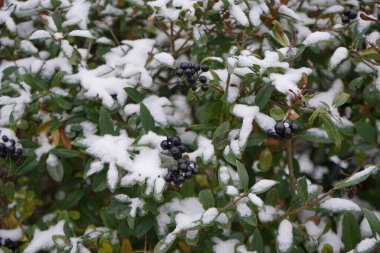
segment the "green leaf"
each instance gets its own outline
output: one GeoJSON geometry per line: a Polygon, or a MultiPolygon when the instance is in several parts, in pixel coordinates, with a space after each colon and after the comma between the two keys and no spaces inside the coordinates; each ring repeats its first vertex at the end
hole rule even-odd
{"type": "Polygon", "coordinates": [[[122,220],[129,216],[130,215],[130,211],[131,211],[129,207],[126,205],[120,205],[116,207],[115,212],[115,217],[120,220],[122,220]]]}
{"type": "Polygon", "coordinates": [[[213,141],[222,136],[228,133],[230,129],[230,125],[228,121],[224,122],[218,126],[216,130],[214,132],[213,137],[213,141]]]}
{"type": "Polygon", "coordinates": [[[155,223],[155,217],[152,215],[146,215],[138,222],[134,230],[134,234],[139,238],[143,236],[147,233],[148,233],[155,223]]]}
{"type": "Polygon", "coordinates": [[[269,100],[275,87],[273,86],[275,85],[267,84],[261,88],[257,94],[256,98],[255,99],[255,103],[260,109],[261,110],[265,107],[269,100]]]}
{"type": "Polygon", "coordinates": [[[344,244],[347,251],[353,249],[360,241],[360,229],[358,225],[358,223],[354,216],[354,215],[349,212],[345,212],[343,215],[342,228],[342,240],[344,244]]]}
{"type": "Polygon", "coordinates": [[[346,103],[350,97],[351,96],[347,93],[343,92],[341,93],[337,96],[334,99],[332,104],[334,105],[332,106],[338,107],[346,103]]]}
{"type": "Polygon", "coordinates": [[[308,192],[307,181],[305,175],[297,180],[297,184],[296,186],[298,194],[304,203],[306,203],[308,200],[308,192]]]}
{"type": "Polygon", "coordinates": [[[59,7],[61,5],[61,1],[57,0],[51,0],[51,3],[54,9],[59,7]]]}
{"type": "Polygon", "coordinates": [[[242,187],[246,192],[248,191],[249,183],[249,178],[248,174],[244,165],[237,160],[236,159],[237,170],[240,182],[242,187]]]}
{"type": "Polygon", "coordinates": [[[57,182],[61,182],[63,178],[64,174],[64,169],[62,164],[60,160],[58,160],[58,164],[56,166],[52,166],[48,164],[47,165],[47,170],[51,178],[57,182]]]}
{"type": "Polygon", "coordinates": [[[56,26],[58,31],[61,31],[62,25],[62,20],[60,12],[57,9],[52,15],[52,20],[53,18],[54,23],[56,26]]]}
{"type": "Polygon", "coordinates": [[[269,148],[264,148],[266,149],[262,150],[259,156],[259,166],[261,170],[265,172],[269,170],[271,168],[272,164],[273,157],[272,153],[269,148]]]}
{"type": "Polygon", "coordinates": [[[270,111],[270,116],[276,120],[276,121],[283,120],[285,116],[285,112],[280,108],[276,107],[277,108],[272,108],[270,111]]]}
{"type": "Polygon", "coordinates": [[[342,138],[337,127],[332,120],[330,115],[326,113],[322,113],[321,112],[320,117],[322,120],[324,125],[324,129],[325,129],[328,135],[333,142],[337,148],[340,148],[342,139],[340,138],[342,138]]]}
{"type": "Polygon", "coordinates": [[[50,151],[50,152],[55,155],[62,158],[71,158],[79,156],[79,152],[74,150],[71,150],[63,148],[56,148],[50,151]]]}
{"type": "Polygon", "coordinates": [[[256,228],[251,236],[249,237],[247,245],[247,249],[250,251],[255,251],[258,253],[262,253],[264,252],[264,248],[263,239],[261,235],[260,230],[257,228],[256,228]]]}
{"type": "Polygon", "coordinates": [[[66,237],[66,238],[70,238],[75,236],[75,235],[68,222],[65,222],[64,225],[63,230],[66,237]]]}
{"type": "Polygon", "coordinates": [[[199,191],[199,200],[202,204],[205,210],[207,210],[207,209],[215,206],[215,202],[214,197],[211,191],[207,189],[206,189],[199,191]]]}
{"type": "Polygon", "coordinates": [[[155,123],[154,119],[151,114],[147,107],[142,103],[140,105],[140,120],[142,124],[144,129],[146,132],[151,131],[153,131],[155,126],[155,123]]]}
{"type": "Polygon", "coordinates": [[[142,95],[138,92],[136,88],[127,87],[123,89],[127,92],[128,97],[132,99],[134,102],[139,103],[143,100],[143,99],[142,95]]]}
{"type": "Polygon", "coordinates": [[[362,212],[367,220],[370,226],[371,230],[374,235],[376,234],[380,234],[380,222],[379,220],[373,212],[365,208],[362,208],[362,212]]]}
{"type": "Polygon", "coordinates": [[[44,83],[37,80],[36,79],[36,78],[29,74],[25,74],[24,76],[23,74],[23,81],[33,88],[37,89],[38,90],[47,90],[47,88],[44,83]]]}
{"type": "Polygon", "coordinates": [[[335,189],[341,189],[349,187],[353,185],[356,185],[364,181],[370,176],[374,169],[376,169],[376,166],[370,166],[365,169],[361,171],[356,173],[348,178],[338,183],[335,187],[335,189]]]}
{"type": "Polygon", "coordinates": [[[242,217],[241,219],[245,222],[252,226],[256,227],[257,225],[257,218],[254,212],[252,212],[252,215],[248,217],[242,217]]]}
{"type": "Polygon", "coordinates": [[[283,30],[281,24],[277,21],[275,20],[273,23],[274,26],[272,30],[273,34],[274,37],[277,42],[283,47],[289,47],[290,43],[288,38],[284,31],[283,30]]]}
{"type": "Polygon", "coordinates": [[[9,181],[4,184],[4,192],[5,196],[10,200],[14,198],[13,197],[15,192],[15,184],[13,182],[9,181]]]}
{"type": "Polygon", "coordinates": [[[68,101],[62,97],[58,96],[52,96],[53,101],[60,107],[65,110],[70,110],[72,107],[72,103],[68,101]]]}
{"type": "Polygon", "coordinates": [[[22,175],[36,168],[39,163],[35,154],[33,154],[25,160],[25,161],[21,166],[16,169],[15,174],[16,175],[22,175]]]}
{"type": "Polygon", "coordinates": [[[101,134],[104,135],[108,134],[113,135],[115,134],[114,125],[111,115],[106,108],[102,107],[101,106],[99,117],[99,126],[101,134]]]}
{"type": "Polygon", "coordinates": [[[362,139],[368,142],[373,143],[377,143],[377,131],[370,123],[363,120],[362,120],[355,123],[355,128],[358,133],[362,139]]]}

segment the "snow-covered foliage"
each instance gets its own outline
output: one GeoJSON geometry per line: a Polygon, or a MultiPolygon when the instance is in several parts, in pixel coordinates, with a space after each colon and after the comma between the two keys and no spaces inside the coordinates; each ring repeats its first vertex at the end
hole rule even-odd
{"type": "Polygon", "coordinates": [[[65,252],[76,253],[103,252],[213,252],[220,253],[305,252],[376,252],[380,246],[379,166],[380,162],[380,6],[376,1],[362,0],[245,0],[131,0],[109,1],[81,0],[0,0],[0,252],[65,252]],[[173,152],[169,136],[178,136],[183,167],[173,152]],[[170,167],[183,181],[173,181],[170,167]]]}

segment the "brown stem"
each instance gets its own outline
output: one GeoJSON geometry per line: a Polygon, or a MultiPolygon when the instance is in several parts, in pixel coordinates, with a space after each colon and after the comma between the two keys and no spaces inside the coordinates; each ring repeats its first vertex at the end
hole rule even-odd
{"type": "Polygon", "coordinates": [[[289,181],[290,185],[291,193],[293,197],[295,196],[296,186],[295,176],[294,172],[293,159],[293,151],[292,142],[291,140],[287,140],[286,143],[287,161],[288,168],[289,172],[289,181]]]}

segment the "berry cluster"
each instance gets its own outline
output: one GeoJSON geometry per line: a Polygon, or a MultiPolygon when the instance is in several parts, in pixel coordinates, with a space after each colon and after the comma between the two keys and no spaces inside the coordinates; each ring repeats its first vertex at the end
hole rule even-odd
{"type": "Polygon", "coordinates": [[[20,246],[20,242],[18,241],[12,241],[12,240],[8,238],[4,240],[4,243],[1,237],[0,239],[0,247],[4,246],[5,247],[13,251],[14,251],[20,246]]]}
{"type": "Polygon", "coordinates": [[[178,160],[178,165],[172,165],[168,168],[168,172],[165,176],[164,178],[167,183],[171,183],[172,182],[177,185],[180,185],[185,182],[186,179],[191,179],[192,175],[196,175],[200,173],[199,168],[197,168],[195,163],[194,162],[190,162],[183,158],[182,158],[178,160]]]}
{"type": "MultiPolygon", "coordinates": [[[[11,159],[16,160],[22,155],[22,150],[19,144],[16,143],[16,140],[10,138],[5,134],[4,133],[1,137],[0,142],[0,158],[5,159],[9,156],[11,159]]],[[[1,134],[1,130],[0,132],[1,134]]]]}
{"type": "Polygon", "coordinates": [[[187,87],[191,87],[191,88],[194,92],[197,88],[196,84],[198,79],[201,84],[201,88],[204,92],[208,90],[207,79],[206,77],[201,75],[201,73],[206,72],[208,72],[209,68],[207,65],[201,65],[197,63],[192,64],[185,62],[180,63],[180,67],[176,68],[176,75],[182,79],[179,83],[179,87],[180,91],[185,92],[187,87]]]}
{"type": "Polygon", "coordinates": [[[343,12],[342,22],[345,24],[348,24],[352,18],[352,20],[356,19],[357,15],[358,15],[358,11],[356,10],[351,9],[349,8],[345,8],[343,12]]]}
{"type": "Polygon", "coordinates": [[[181,139],[177,136],[167,136],[167,139],[162,141],[160,145],[163,150],[168,150],[173,158],[176,160],[180,159],[181,158],[183,153],[187,151],[187,146],[181,142],[181,139]]]}
{"type": "Polygon", "coordinates": [[[273,129],[269,129],[267,132],[267,136],[270,138],[278,140],[285,139],[290,139],[292,138],[292,134],[299,131],[300,129],[300,127],[295,123],[290,122],[292,121],[286,120],[285,121],[277,122],[273,129]]]}

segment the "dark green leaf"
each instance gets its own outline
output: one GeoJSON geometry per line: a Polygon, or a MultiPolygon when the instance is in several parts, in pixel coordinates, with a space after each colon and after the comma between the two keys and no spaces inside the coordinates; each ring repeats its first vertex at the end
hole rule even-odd
{"type": "Polygon", "coordinates": [[[274,89],[274,86],[270,84],[266,84],[265,86],[261,88],[257,94],[257,95],[255,99],[255,103],[260,109],[261,110],[265,107],[269,100],[271,96],[274,89]]]}
{"type": "Polygon", "coordinates": [[[355,128],[358,133],[364,140],[368,142],[373,143],[377,142],[377,131],[370,123],[363,120],[355,123],[355,128]]]}
{"type": "Polygon", "coordinates": [[[215,202],[214,197],[211,191],[207,189],[206,189],[199,191],[199,200],[202,204],[205,210],[207,210],[207,209],[215,206],[215,202]]]}
{"type": "Polygon", "coordinates": [[[350,250],[354,248],[360,241],[360,229],[357,220],[356,220],[354,215],[349,212],[345,212],[343,215],[342,228],[342,240],[345,246],[345,250],[350,250]]]}
{"type": "Polygon", "coordinates": [[[72,107],[72,103],[68,101],[64,98],[59,96],[52,96],[53,101],[60,107],[65,110],[70,110],[72,107]]]}
{"type": "Polygon", "coordinates": [[[380,234],[380,222],[379,220],[373,212],[365,208],[362,208],[362,212],[367,220],[370,226],[371,230],[374,235],[376,234],[380,234]]]}
{"type": "Polygon", "coordinates": [[[270,111],[270,116],[276,120],[278,121],[283,120],[285,116],[285,112],[280,108],[276,107],[277,108],[272,108],[270,111]]]}
{"type": "Polygon", "coordinates": [[[58,159],[58,164],[54,166],[47,164],[47,170],[49,174],[52,179],[58,182],[62,181],[64,174],[64,169],[62,164],[58,159]]]}
{"type": "Polygon", "coordinates": [[[249,238],[248,240],[247,247],[249,251],[255,251],[258,253],[262,253],[264,252],[264,248],[263,239],[261,235],[260,231],[257,227],[249,238]]]}
{"type": "Polygon", "coordinates": [[[242,187],[246,192],[248,191],[249,183],[249,178],[248,174],[244,165],[237,160],[236,159],[237,170],[240,182],[242,187]]]}
{"type": "Polygon", "coordinates": [[[215,140],[220,137],[228,133],[230,129],[230,125],[228,121],[224,122],[218,126],[216,130],[214,132],[213,136],[213,140],[215,140]]]}
{"type": "Polygon", "coordinates": [[[5,196],[10,200],[14,198],[13,197],[15,192],[15,184],[13,182],[9,181],[4,184],[4,192],[5,196]]]}
{"type": "Polygon", "coordinates": [[[64,225],[63,230],[66,237],[66,238],[70,238],[75,236],[74,232],[72,231],[71,227],[70,227],[68,222],[65,222],[64,225]]]}
{"type": "Polygon", "coordinates": [[[70,158],[77,157],[79,154],[79,152],[74,150],[72,150],[61,148],[56,148],[52,150],[51,149],[51,154],[52,153],[57,156],[63,158],[70,158]]]}
{"type": "Polygon", "coordinates": [[[306,203],[308,200],[308,192],[307,181],[305,175],[297,180],[297,184],[296,186],[298,194],[304,203],[306,203]]]}
{"type": "Polygon", "coordinates": [[[32,170],[37,167],[37,166],[39,162],[35,154],[31,155],[33,156],[28,157],[22,165],[16,169],[15,174],[16,175],[22,175],[32,170]]]}
{"type": "Polygon", "coordinates": [[[151,131],[153,131],[155,126],[155,122],[154,119],[151,114],[147,107],[142,103],[140,105],[140,119],[144,129],[146,132],[151,131]]]}
{"type": "Polygon", "coordinates": [[[99,117],[99,126],[101,134],[104,135],[108,134],[113,135],[115,134],[114,125],[111,115],[106,108],[102,107],[101,106],[99,117]]]}
{"type": "Polygon", "coordinates": [[[328,135],[338,149],[339,147],[340,149],[342,138],[339,132],[337,127],[334,123],[329,114],[325,113],[321,113],[320,116],[322,120],[324,125],[324,129],[325,129],[328,135]]]}
{"type": "Polygon", "coordinates": [[[141,94],[136,90],[136,88],[127,87],[123,89],[127,92],[129,98],[131,98],[134,102],[139,103],[143,100],[143,98],[141,94]]]}
{"type": "Polygon", "coordinates": [[[343,92],[341,93],[337,96],[335,97],[333,101],[333,105],[336,107],[338,107],[346,103],[350,97],[351,96],[347,93],[343,92]]]}
{"type": "Polygon", "coordinates": [[[62,27],[62,20],[60,12],[57,10],[52,14],[52,18],[54,22],[54,23],[56,26],[58,31],[60,31],[62,27]]]}

